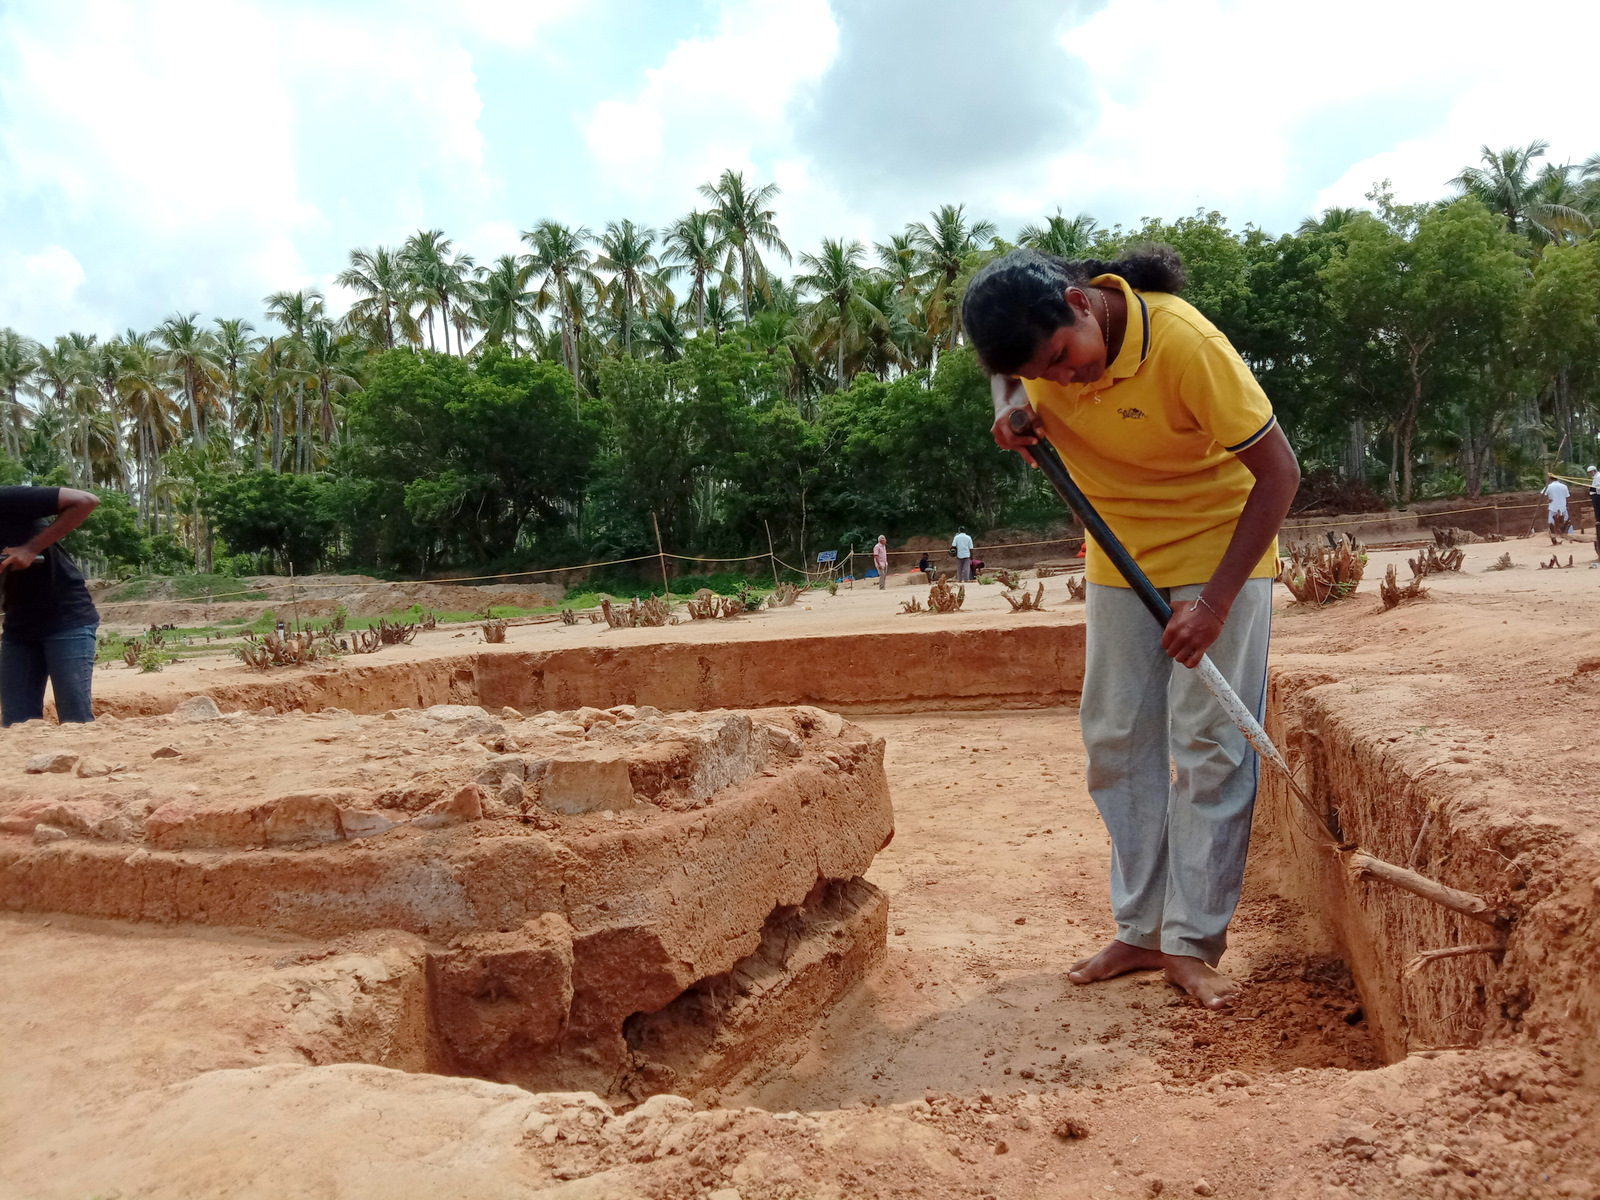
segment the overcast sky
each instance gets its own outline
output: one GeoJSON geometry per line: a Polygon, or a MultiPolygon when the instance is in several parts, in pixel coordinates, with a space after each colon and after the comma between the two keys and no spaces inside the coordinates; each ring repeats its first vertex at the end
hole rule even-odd
{"type": "Polygon", "coordinates": [[[1335,7],[1271,0],[1027,0],[377,0],[0,0],[0,321],[37,338],[148,327],[175,310],[255,319],[269,290],[327,285],[351,247],[397,243],[418,227],[441,227],[481,262],[519,248],[518,234],[544,216],[597,228],[621,216],[659,226],[696,203],[694,186],[730,166],[781,185],[780,227],[796,251],[830,235],[878,240],[941,203],[960,201],[1007,232],[1060,208],[1111,224],[1214,208],[1277,233],[1330,204],[1359,204],[1375,180],[1392,178],[1401,200],[1433,199],[1480,148],[1547,138],[1560,162],[1600,151],[1591,55],[1600,38],[1600,3],[1547,0],[1534,24],[1476,0],[1348,0],[1335,7]]]}

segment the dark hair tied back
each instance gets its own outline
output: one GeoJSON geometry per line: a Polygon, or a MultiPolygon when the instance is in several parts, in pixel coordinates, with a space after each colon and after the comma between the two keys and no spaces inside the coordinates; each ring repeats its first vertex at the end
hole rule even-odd
{"type": "Polygon", "coordinates": [[[1070,260],[1032,249],[1016,249],[985,265],[973,278],[966,291],[962,311],[963,326],[985,370],[995,374],[1013,374],[1036,355],[1041,344],[1075,319],[1063,296],[1068,288],[1086,286],[1089,280],[1103,274],[1119,275],[1137,290],[1179,293],[1186,279],[1178,253],[1168,245],[1153,243],[1133,248],[1113,262],[1094,259],[1070,260]]]}

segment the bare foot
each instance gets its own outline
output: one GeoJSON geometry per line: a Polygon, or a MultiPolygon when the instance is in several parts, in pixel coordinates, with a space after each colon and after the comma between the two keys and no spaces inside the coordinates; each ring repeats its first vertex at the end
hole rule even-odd
{"type": "Polygon", "coordinates": [[[1159,950],[1144,949],[1114,940],[1094,956],[1074,963],[1067,973],[1068,980],[1076,984],[1085,984],[1112,978],[1135,971],[1159,969],[1165,965],[1166,959],[1159,950]]]}
{"type": "Polygon", "coordinates": [[[1220,1010],[1232,1007],[1241,993],[1240,985],[1199,958],[1187,956],[1162,955],[1166,979],[1198,1000],[1209,1009],[1220,1010]]]}

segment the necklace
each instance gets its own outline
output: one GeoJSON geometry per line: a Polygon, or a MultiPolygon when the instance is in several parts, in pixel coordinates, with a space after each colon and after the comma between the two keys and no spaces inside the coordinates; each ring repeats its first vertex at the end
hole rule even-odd
{"type": "MultiPolygon", "coordinates": [[[[1108,316],[1106,301],[1099,288],[1095,287],[1091,292],[1091,296],[1099,299],[1099,309],[1096,313],[1096,321],[1101,330],[1103,343],[1105,347],[1109,365],[1109,339],[1108,316]]],[[[1091,302],[1091,308],[1094,312],[1094,306],[1091,302]]]]}

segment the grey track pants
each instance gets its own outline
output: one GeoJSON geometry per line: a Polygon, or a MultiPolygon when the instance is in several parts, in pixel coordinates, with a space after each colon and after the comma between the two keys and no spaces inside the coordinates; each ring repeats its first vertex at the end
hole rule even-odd
{"type": "MultiPolygon", "coordinates": [[[[1226,947],[1226,930],[1240,896],[1259,770],[1257,757],[1194,672],[1173,662],[1160,647],[1162,630],[1129,588],[1088,584],[1086,669],[1080,715],[1088,759],[1088,787],[1112,840],[1111,895],[1118,941],[1216,963],[1226,947]]],[[[1241,591],[1209,656],[1259,719],[1264,704],[1272,593],[1270,579],[1251,579],[1241,591]]],[[[1204,585],[1189,585],[1162,590],[1174,606],[1196,599],[1204,585]]]]}

